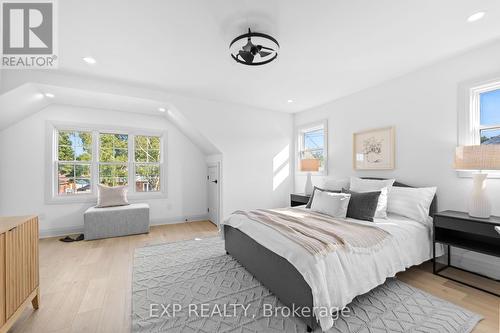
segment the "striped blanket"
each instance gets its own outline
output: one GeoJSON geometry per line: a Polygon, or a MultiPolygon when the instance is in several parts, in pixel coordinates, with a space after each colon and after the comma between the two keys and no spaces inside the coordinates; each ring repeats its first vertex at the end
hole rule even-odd
{"type": "Polygon", "coordinates": [[[365,252],[369,253],[379,249],[390,235],[387,231],[377,227],[353,222],[298,208],[284,208],[280,209],[262,209],[250,211],[237,211],[233,213],[245,216],[254,221],[267,225],[301,246],[315,256],[323,256],[336,249],[342,247],[354,252],[365,252]]]}

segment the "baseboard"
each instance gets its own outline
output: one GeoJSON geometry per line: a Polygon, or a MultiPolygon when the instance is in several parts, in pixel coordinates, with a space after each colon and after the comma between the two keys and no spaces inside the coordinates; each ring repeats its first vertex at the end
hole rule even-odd
{"type": "Polygon", "coordinates": [[[186,222],[200,221],[204,220],[208,220],[208,214],[202,214],[200,215],[195,215],[179,217],[163,218],[151,219],[150,224],[150,225],[154,226],[159,225],[174,224],[186,222]]]}
{"type": "Polygon", "coordinates": [[[46,238],[62,236],[74,234],[78,234],[83,233],[83,225],[79,226],[72,226],[57,228],[40,229],[39,234],[39,238],[46,238]]]}
{"type": "Polygon", "coordinates": [[[485,275],[495,279],[500,279],[500,259],[498,258],[482,254],[470,251],[468,251],[456,248],[452,248],[452,254],[451,259],[452,265],[485,275]]]}
{"type": "MultiPolygon", "coordinates": [[[[195,215],[175,217],[151,219],[149,224],[152,226],[181,223],[197,221],[208,220],[208,214],[203,214],[199,215],[195,215]]],[[[62,236],[74,234],[78,234],[83,233],[84,229],[82,224],[77,226],[72,226],[57,228],[40,229],[40,238],[46,238],[62,236]]]]}

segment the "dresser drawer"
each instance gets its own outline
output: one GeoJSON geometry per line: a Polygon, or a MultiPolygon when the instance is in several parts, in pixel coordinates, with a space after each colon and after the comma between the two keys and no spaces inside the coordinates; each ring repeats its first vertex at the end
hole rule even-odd
{"type": "Polygon", "coordinates": [[[436,228],[442,228],[450,230],[454,230],[484,236],[492,238],[497,238],[500,242],[500,233],[494,227],[499,227],[498,224],[490,223],[486,223],[468,221],[457,219],[440,216],[435,216],[434,220],[434,224],[436,228]]]}

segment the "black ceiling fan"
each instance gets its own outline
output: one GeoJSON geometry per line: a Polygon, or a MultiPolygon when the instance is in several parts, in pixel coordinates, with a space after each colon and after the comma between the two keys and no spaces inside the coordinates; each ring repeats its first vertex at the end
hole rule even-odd
{"type": "Polygon", "coordinates": [[[274,60],[278,56],[277,50],[279,47],[279,43],[272,37],[268,35],[262,33],[252,32],[249,27],[248,33],[239,36],[234,39],[230,44],[230,48],[238,41],[242,39],[247,38],[247,43],[243,46],[236,52],[231,53],[232,58],[239,63],[247,65],[262,65],[270,62],[274,60]],[[252,43],[252,37],[260,37],[265,40],[269,40],[270,46],[256,45],[252,43]],[[258,59],[255,55],[259,55],[258,59]]]}

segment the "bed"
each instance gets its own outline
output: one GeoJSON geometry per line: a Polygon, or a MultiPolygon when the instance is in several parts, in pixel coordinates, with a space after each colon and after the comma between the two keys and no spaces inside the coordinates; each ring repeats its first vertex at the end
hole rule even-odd
{"type": "MultiPolygon", "coordinates": [[[[225,251],[232,256],[274,294],[288,307],[305,307],[311,309],[318,307],[341,308],[351,302],[353,298],[369,291],[384,282],[386,278],[394,276],[398,272],[428,260],[432,257],[432,240],[431,235],[432,217],[436,211],[437,200],[434,196],[429,213],[428,226],[397,215],[389,215],[387,219],[375,219],[377,226],[387,231],[394,236],[386,247],[373,256],[347,254],[342,251],[331,252],[323,261],[316,261],[298,245],[266,226],[249,220],[239,215],[234,215],[224,223],[225,251]]],[[[301,317],[306,323],[310,332],[319,325],[325,331],[334,324],[331,316],[310,315],[301,317]]],[[[410,187],[407,185],[396,182],[394,186],[410,187]]],[[[358,223],[374,223],[355,220],[351,221],[358,223]]]]}

